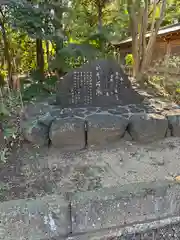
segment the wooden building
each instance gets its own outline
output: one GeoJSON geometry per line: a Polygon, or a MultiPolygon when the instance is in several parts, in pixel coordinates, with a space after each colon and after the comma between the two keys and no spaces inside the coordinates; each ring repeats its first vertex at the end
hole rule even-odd
{"type": "MultiPolygon", "coordinates": [[[[158,33],[155,46],[153,52],[152,63],[153,61],[162,59],[163,60],[166,55],[176,55],[180,56],[180,23],[172,25],[171,25],[167,27],[161,28],[158,33]]],[[[118,43],[111,43],[117,48],[117,52],[120,53],[120,60],[121,64],[125,64],[125,56],[128,54],[132,52],[132,38],[129,38],[125,40],[118,43]]],[[[147,40],[150,35],[150,33],[147,33],[146,36],[147,40]]]]}

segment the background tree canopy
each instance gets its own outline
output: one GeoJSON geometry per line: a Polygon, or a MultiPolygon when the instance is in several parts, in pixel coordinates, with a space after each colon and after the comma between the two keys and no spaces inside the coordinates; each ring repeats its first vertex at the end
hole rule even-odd
{"type": "MultiPolygon", "coordinates": [[[[165,1],[161,0],[153,1],[146,0],[140,1],[122,0],[74,0],[70,1],[56,0],[9,0],[0,6],[0,64],[1,84],[4,83],[3,79],[7,79],[10,87],[13,88],[13,76],[19,74],[28,74],[35,71],[38,74],[36,80],[42,84],[46,84],[47,73],[52,73],[55,69],[58,76],[61,76],[74,67],[76,67],[91,59],[107,55],[111,55],[114,50],[111,41],[116,40],[120,41],[130,36],[136,35],[137,30],[142,37],[148,31],[158,31],[159,27],[168,25],[176,22],[180,22],[180,2],[177,0],[169,0],[165,1]],[[141,16],[145,19],[142,24],[137,16],[141,16]]],[[[137,65],[141,63],[137,58],[146,59],[141,53],[138,57],[134,51],[133,56],[136,60],[136,71],[142,70],[137,65]]],[[[139,48],[135,42],[133,47],[141,52],[142,42],[141,42],[139,48]]],[[[153,40],[149,46],[143,46],[144,50],[150,51],[153,40]]],[[[142,62],[146,65],[148,60],[142,62]]]]}

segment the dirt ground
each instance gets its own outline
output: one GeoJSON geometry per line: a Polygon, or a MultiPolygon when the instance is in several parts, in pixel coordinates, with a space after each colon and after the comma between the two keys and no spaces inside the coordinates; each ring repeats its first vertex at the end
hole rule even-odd
{"type": "Polygon", "coordinates": [[[152,144],[144,145],[139,145],[135,143],[122,140],[102,148],[91,148],[87,150],[83,150],[78,152],[63,152],[59,149],[49,148],[39,148],[26,143],[22,144],[19,149],[15,148],[13,153],[7,164],[1,165],[0,178],[0,201],[22,198],[34,198],[40,195],[44,195],[52,193],[59,193],[91,190],[106,187],[134,182],[149,181],[157,181],[161,179],[171,179],[175,176],[180,174],[180,138],[169,138],[152,144]]]}

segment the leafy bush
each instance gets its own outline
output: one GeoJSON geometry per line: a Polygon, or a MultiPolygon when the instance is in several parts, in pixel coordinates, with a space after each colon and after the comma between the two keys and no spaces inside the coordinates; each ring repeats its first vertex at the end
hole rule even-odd
{"type": "Polygon", "coordinates": [[[180,68],[180,56],[172,56],[170,57],[169,57],[167,61],[162,61],[161,65],[164,67],[169,68],[173,68],[177,69],[180,68]]]}
{"type": "Polygon", "coordinates": [[[43,80],[42,77],[39,73],[38,71],[32,71],[30,74],[30,75],[29,79],[24,79],[22,85],[21,83],[22,100],[25,101],[30,101],[30,100],[48,96],[50,94],[51,94],[55,91],[56,83],[58,79],[56,75],[50,75],[44,76],[43,80]]]}
{"type": "Polygon", "coordinates": [[[128,66],[132,66],[133,64],[133,55],[131,54],[127,54],[125,58],[126,65],[128,66]]]}
{"type": "Polygon", "coordinates": [[[179,105],[180,101],[180,57],[178,56],[171,56],[167,59],[162,59],[156,62],[154,65],[153,69],[152,69],[155,74],[155,75],[151,77],[151,81],[163,88],[165,92],[169,94],[170,99],[177,102],[179,105]]]}

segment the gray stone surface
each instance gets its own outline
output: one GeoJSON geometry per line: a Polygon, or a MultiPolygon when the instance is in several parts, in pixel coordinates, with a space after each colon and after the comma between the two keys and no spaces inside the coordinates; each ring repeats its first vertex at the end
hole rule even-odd
{"type": "Polygon", "coordinates": [[[143,106],[142,105],[138,105],[137,103],[137,105],[133,104],[129,104],[131,105],[128,105],[128,109],[130,113],[145,113],[146,112],[143,106]]]}
{"type": "Polygon", "coordinates": [[[26,105],[22,111],[21,115],[21,119],[22,121],[29,120],[30,118],[42,116],[46,115],[47,113],[52,111],[53,107],[54,106],[52,106],[45,100],[41,102],[35,102],[27,105],[27,107],[26,105]]]}
{"type": "Polygon", "coordinates": [[[43,197],[39,197],[34,200],[18,200],[6,202],[0,204],[0,239],[11,240],[17,240],[21,239],[32,240],[48,240],[52,239],[61,240],[82,240],[86,239],[93,240],[108,240],[112,239],[117,240],[141,239],[150,240],[167,240],[169,239],[178,240],[180,236],[180,185],[171,181],[155,181],[157,182],[133,184],[115,187],[105,188],[98,191],[79,192],[66,195],[66,198],[58,195],[50,195],[43,197]]]}
{"type": "Polygon", "coordinates": [[[28,141],[34,144],[36,144],[40,146],[48,145],[49,135],[49,128],[48,126],[41,123],[36,119],[31,119],[27,121],[25,121],[22,123],[21,124],[21,130],[23,134],[23,137],[28,141]]]}
{"type": "Polygon", "coordinates": [[[63,198],[57,195],[52,196],[47,196],[34,200],[17,200],[5,202],[0,204],[0,239],[9,240],[14,240],[23,239],[34,240],[47,239],[58,236],[61,237],[66,236],[70,231],[70,215],[69,211],[68,204],[63,198]]]}
{"type": "Polygon", "coordinates": [[[123,139],[126,141],[132,141],[133,140],[131,136],[127,130],[126,129],[124,136],[123,134],[123,139]]]}
{"type": "MultiPolygon", "coordinates": [[[[126,96],[120,94],[121,89],[119,89],[120,92],[112,96],[108,91],[112,88],[108,84],[108,89],[104,89],[104,85],[108,78],[103,83],[103,79],[99,84],[102,85],[98,91],[101,91],[100,95],[93,95],[95,100],[91,99],[89,95],[93,94],[85,90],[87,82],[81,82],[82,78],[88,77],[90,73],[84,75],[80,70],[81,68],[75,73],[75,85],[72,86],[72,79],[67,80],[63,91],[69,91],[69,86],[73,87],[73,97],[69,104],[65,104],[66,108],[59,106],[54,103],[54,96],[52,97],[53,103],[47,99],[43,102],[39,102],[26,106],[21,116],[21,127],[22,133],[25,139],[32,143],[40,146],[44,145],[48,145],[51,134],[51,125],[55,126],[60,129],[64,128],[64,123],[71,125],[71,118],[78,119],[82,121],[89,121],[89,127],[87,135],[88,145],[101,145],[112,142],[121,138],[124,137],[124,139],[129,141],[133,140],[144,143],[151,142],[171,136],[180,137],[180,125],[179,120],[180,112],[176,105],[168,103],[162,102],[156,99],[147,99],[139,104],[134,104],[122,105],[121,101],[112,100],[116,95],[117,99],[119,93],[122,98],[126,96]],[[76,92],[75,88],[80,87],[82,84],[80,92],[76,92]],[[108,92],[107,96],[102,95],[106,92],[108,92]],[[130,123],[127,129],[127,123],[130,122],[130,123]],[[59,122],[57,127],[57,121],[59,122]]],[[[77,149],[85,145],[85,139],[84,126],[83,128],[83,132],[80,133],[81,137],[77,141],[73,140],[77,137],[77,132],[73,130],[70,134],[74,133],[72,140],[66,138],[64,134],[64,139],[58,137],[60,130],[54,135],[52,143],[56,146],[66,149],[77,149]]],[[[97,71],[101,71],[100,78],[108,73],[103,74],[101,64],[105,66],[107,62],[101,61],[97,71]]],[[[129,83],[125,81],[122,85],[125,90],[129,83]]],[[[92,64],[91,68],[96,69],[94,64],[92,64]]],[[[115,71],[116,67],[110,70],[115,71]]],[[[84,67],[88,69],[89,65],[84,67]]],[[[65,77],[69,78],[71,74],[65,77]]],[[[70,90],[70,95],[72,97],[72,93],[70,90]]],[[[65,97],[69,98],[67,93],[65,97]]],[[[57,95],[61,93],[58,91],[57,95]]]]}
{"type": "Polygon", "coordinates": [[[115,107],[111,107],[111,109],[108,109],[108,112],[115,115],[121,115],[130,113],[129,108],[129,106],[116,106],[118,107],[113,108],[115,107]]]}
{"type": "MultiPolygon", "coordinates": [[[[49,128],[51,124],[54,119],[54,115],[51,114],[56,110],[55,106],[52,106],[47,103],[49,102],[43,101],[45,102],[40,102],[32,103],[25,107],[23,110],[21,115],[20,126],[22,133],[23,137],[28,141],[34,144],[36,144],[40,146],[45,145],[47,145],[49,140],[49,128]]],[[[60,107],[58,111],[59,113],[60,111],[60,107]]],[[[55,116],[58,116],[57,112],[55,116]]]]}
{"type": "Polygon", "coordinates": [[[165,218],[165,217],[178,215],[180,210],[180,185],[172,185],[168,182],[153,182],[155,183],[134,184],[118,187],[96,191],[82,193],[78,193],[72,196],[71,202],[71,206],[72,214],[71,212],[72,222],[72,231],[75,235],[75,233],[93,231],[107,228],[116,227],[126,224],[131,224],[146,221],[165,218]]]}
{"type": "Polygon", "coordinates": [[[166,135],[166,134],[168,127],[168,123],[167,119],[163,115],[155,114],[135,114],[137,115],[132,115],[129,121],[130,121],[128,128],[128,130],[133,139],[134,140],[139,142],[146,143],[156,141],[160,139],[163,139],[166,135]]]}
{"type": "Polygon", "coordinates": [[[89,107],[73,108],[66,108],[62,109],[57,106],[52,106],[48,107],[47,104],[43,105],[40,102],[39,116],[37,113],[37,105],[30,116],[30,111],[29,109],[26,118],[22,118],[21,127],[25,139],[33,143],[40,145],[47,145],[49,138],[49,130],[53,121],[59,119],[62,123],[74,117],[83,121],[88,120],[90,125],[88,135],[89,145],[109,143],[111,140],[113,141],[122,137],[127,126],[127,122],[129,121],[128,132],[131,136],[125,133],[125,140],[133,140],[145,143],[172,136],[179,137],[180,135],[180,127],[179,119],[180,113],[178,109],[167,110],[167,107],[163,107],[157,111],[158,108],[154,110],[154,113],[148,113],[149,111],[146,106],[132,104],[124,106],[89,107]],[[40,111],[41,107],[44,111],[40,111]],[[48,108],[49,112],[45,112],[48,108]],[[159,111],[159,114],[155,113],[159,111]]]}
{"type": "Polygon", "coordinates": [[[171,136],[178,137],[180,137],[180,110],[178,110],[174,111],[176,110],[167,112],[166,116],[168,120],[169,124],[169,128],[171,132],[171,136]]]}
{"type": "Polygon", "coordinates": [[[87,117],[86,119],[88,123],[88,144],[91,145],[99,145],[119,140],[124,134],[128,124],[128,120],[127,119],[117,115],[113,115],[106,113],[97,113],[87,117]]]}
{"type": "Polygon", "coordinates": [[[57,103],[64,107],[75,106],[88,106],[92,105],[101,106],[111,106],[119,104],[121,105],[141,103],[143,101],[143,97],[139,94],[132,88],[131,83],[127,75],[125,75],[123,71],[119,65],[115,60],[111,59],[99,59],[89,63],[88,63],[79,68],[73,70],[66,74],[60,82],[58,87],[57,94],[57,103]]]}
{"type": "Polygon", "coordinates": [[[179,240],[180,238],[180,217],[171,217],[173,218],[168,218],[151,222],[142,223],[138,223],[130,226],[126,226],[118,228],[104,229],[100,231],[95,232],[91,232],[75,236],[69,237],[68,240],[82,240],[86,239],[91,240],[141,240],[179,240]]]}
{"type": "Polygon", "coordinates": [[[77,118],[71,117],[73,118],[69,118],[57,119],[52,123],[49,136],[54,147],[60,147],[66,150],[70,149],[75,150],[79,150],[83,148],[84,148],[85,144],[84,137],[84,120],[77,118]]]}

